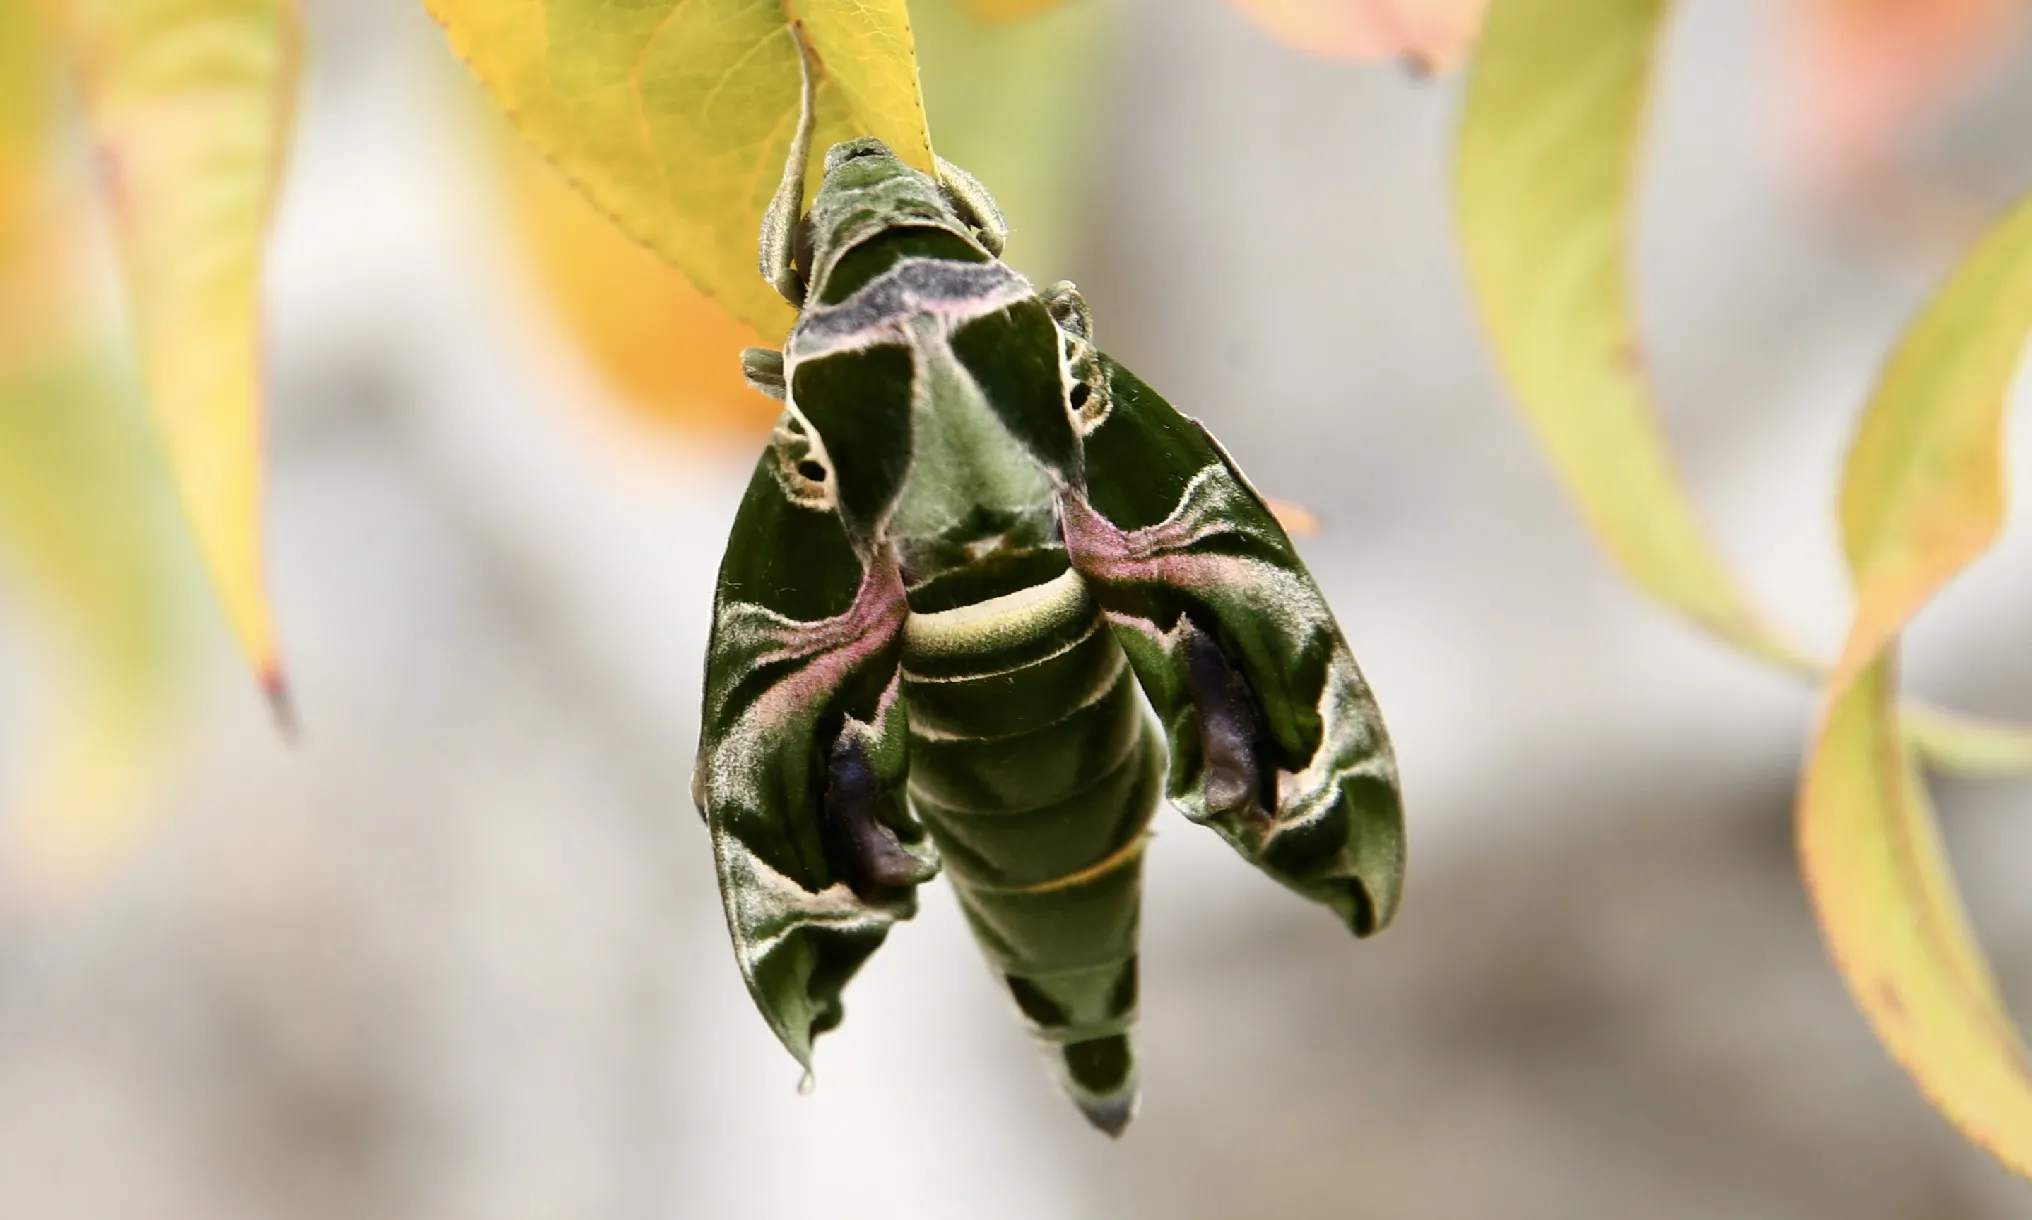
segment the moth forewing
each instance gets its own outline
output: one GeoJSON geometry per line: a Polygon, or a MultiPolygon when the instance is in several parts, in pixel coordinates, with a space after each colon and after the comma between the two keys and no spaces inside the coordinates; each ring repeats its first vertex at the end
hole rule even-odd
{"type": "Polygon", "coordinates": [[[720,571],[708,660],[696,787],[712,838],[723,900],[741,971],[758,1005],[789,1050],[808,1067],[812,1037],[839,1023],[841,989],[894,923],[914,912],[914,886],[936,874],[937,856],[902,804],[908,742],[898,674],[901,627],[907,612],[894,564],[863,563],[836,516],[796,502],[787,489],[774,451],[760,461],[742,505],[720,571]]]}
{"type": "Polygon", "coordinates": [[[1403,831],[1395,761],[1379,710],[1326,602],[1274,516],[1211,436],[1117,363],[1101,355],[1098,368],[1112,406],[1084,440],[1087,479],[1083,493],[1067,496],[1062,524],[1073,565],[1093,589],[1167,732],[1172,757],[1168,794],[1190,817],[1214,828],[1251,862],[1290,887],[1330,907],[1359,936],[1388,924],[1402,895],[1403,831]]]}

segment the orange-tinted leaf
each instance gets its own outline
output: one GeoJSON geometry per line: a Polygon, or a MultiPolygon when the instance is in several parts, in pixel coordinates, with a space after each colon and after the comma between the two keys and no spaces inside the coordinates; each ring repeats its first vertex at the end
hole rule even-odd
{"type": "Polygon", "coordinates": [[[1791,67],[1788,116],[1800,144],[1808,177],[1819,185],[1837,187],[1867,178],[1878,169],[1909,130],[1971,90],[2001,60],[2023,8],[2016,0],[1795,0],[1788,8],[1791,67]]]}
{"type": "Polygon", "coordinates": [[[1317,534],[1321,527],[1320,519],[1313,511],[1298,503],[1265,496],[1265,503],[1279,523],[1292,536],[1309,536],[1317,534]]]}
{"type": "Polygon", "coordinates": [[[146,388],[186,509],[237,638],[270,692],[280,700],[281,670],[264,581],[260,514],[262,472],[260,275],[265,233],[290,130],[298,67],[298,14],[293,0],[70,0],[70,33],[79,86],[129,287],[131,316],[146,388]]]}
{"type": "Polygon", "coordinates": [[[1931,810],[1900,730],[1893,681],[1898,633],[1930,597],[1994,541],[2004,521],[2003,423],[2007,396],[2032,322],[2032,198],[1991,231],[1910,326],[1880,379],[1851,451],[1843,483],[1841,520],[1847,560],[1857,583],[1857,609],[1847,645],[1833,677],[1799,801],[1799,834],[1803,867],[1825,935],[1850,988],[1882,1041],[1928,1096],[1969,1138],[2021,1173],[2032,1176],[2032,1064],[2000,1000],[1942,857],[1931,810]]]}
{"type": "Polygon", "coordinates": [[[0,2],[0,577],[0,592],[36,613],[16,619],[37,635],[36,658],[48,661],[50,699],[38,702],[27,726],[8,725],[8,745],[33,760],[22,787],[0,793],[0,902],[32,901],[77,888],[119,857],[146,812],[147,781],[156,774],[179,683],[181,568],[173,498],[151,449],[147,419],[122,377],[112,344],[88,338],[95,327],[80,273],[81,220],[87,213],[70,178],[53,172],[53,42],[32,5],[0,2]]]}
{"type": "Polygon", "coordinates": [[[1427,70],[1444,70],[1458,62],[1475,40],[1488,0],[1231,0],[1267,30],[1297,48],[1327,58],[1345,60],[1405,59],[1427,70]]]}
{"type": "MultiPolygon", "coordinates": [[[[977,19],[990,22],[1009,22],[1040,15],[1065,4],[1068,0],[963,0],[968,12],[977,19]]],[[[931,3],[942,3],[950,0],[931,0],[931,3]]]]}
{"type": "Polygon", "coordinates": [[[547,295],[568,329],[620,397],[656,423],[691,429],[765,432],[780,406],[749,387],[741,373],[741,348],[766,345],[762,337],[692,285],[682,273],[624,234],[513,133],[503,133],[504,169],[517,226],[547,295]]]}

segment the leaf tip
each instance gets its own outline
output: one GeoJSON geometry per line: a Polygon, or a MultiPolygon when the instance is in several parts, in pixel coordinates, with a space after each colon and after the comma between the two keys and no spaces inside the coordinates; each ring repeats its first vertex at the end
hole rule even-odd
{"type": "Polygon", "coordinates": [[[300,725],[288,682],[277,661],[270,660],[258,670],[258,681],[274,727],[288,744],[295,745],[300,741],[300,725]]]}

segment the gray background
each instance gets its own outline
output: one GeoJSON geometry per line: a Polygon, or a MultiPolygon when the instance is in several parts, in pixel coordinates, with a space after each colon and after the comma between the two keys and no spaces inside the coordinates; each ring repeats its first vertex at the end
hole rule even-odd
{"type": "MultiPolygon", "coordinates": [[[[313,2],[313,72],[272,265],[272,574],[307,741],[279,746],[214,627],[212,675],[156,830],[131,865],[77,904],[0,924],[0,1217],[73,1218],[612,1220],[658,1217],[1824,1217],[1950,1220],[2032,1215],[2032,1192],[1955,1137],[1878,1050],[1824,958],[1790,860],[1789,804],[1812,698],[1644,604],[1609,573],[1504,401],[1473,323],[1448,233],[1447,154],[1459,83],[1306,61],[1213,0],[1125,4],[1081,253],[1065,268],[1094,303],[1104,344],[1221,435],[1262,487],[1314,507],[1327,529],[1303,544],[1389,713],[1410,800],[1413,872],[1399,925],[1360,945],[1168,812],[1151,852],[1144,964],[1144,1113],[1119,1145],[1097,1138],[1055,1092],[939,887],[852,988],[847,1026],[824,1042],[812,1097],[747,1001],[726,946],[705,839],[686,795],[711,576],[753,450],[653,437],[610,414],[512,258],[462,77],[414,0],[313,2]]],[[[1700,500],[1742,571],[1790,627],[1831,648],[1846,612],[1830,508],[1842,442],[1878,359],[1944,261],[1841,236],[1790,189],[1773,121],[1774,48],[1764,5],[1698,0],[1675,26],[1646,191],[1643,299],[1671,427],[1700,500]]],[[[1911,646],[1910,683],[1960,706],[2032,718],[2024,616],[2032,556],[2017,536],[1930,612],[1911,646]]],[[[2019,1012],[2032,1013],[2032,831],[2021,787],[1943,784],[1940,797],[1972,906],[2019,1012]]],[[[1934,170],[1992,208],[2032,175],[2014,124],[2032,90],[2006,82],[1981,97],[1937,142],[1934,170]]]]}

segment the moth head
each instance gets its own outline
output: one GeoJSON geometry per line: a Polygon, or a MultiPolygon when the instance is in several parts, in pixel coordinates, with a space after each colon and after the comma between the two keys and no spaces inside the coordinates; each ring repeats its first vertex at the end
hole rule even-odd
{"type": "Polygon", "coordinates": [[[985,259],[1000,254],[1005,228],[1001,216],[978,182],[941,160],[939,178],[906,164],[879,138],[861,137],[833,145],[824,159],[824,176],[799,232],[798,260],[813,288],[813,299],[828,299],[823,287],[840,258],[855,246],[898,229],[933,229],[951,232],[977,248],[985,259]]]}

